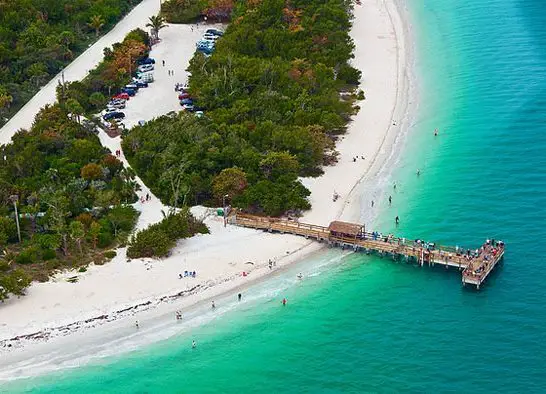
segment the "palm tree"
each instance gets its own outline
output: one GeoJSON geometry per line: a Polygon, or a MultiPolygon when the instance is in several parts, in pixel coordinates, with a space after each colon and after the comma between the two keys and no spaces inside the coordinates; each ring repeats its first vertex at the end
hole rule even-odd
{"type": "Polygon", "coordinates": [[[95,29],[96,36],[98,37],[99,35],[100,29],[104,26],[105,22],[101,15],[96,15],[92,17],[91,17],[90,21],[88,24],[91,28],[95,29]]]}
{"type": "Polygon", "coordinates": [[[146,24],[146,27],[150,27],[151,29],[152,35],[156,38],[154,39],[159,39],[159,30],[168,26],[163,22],[165,22],[165,18],[161,15],[157,15],[157,16],[148,17],[150,22],[146,24]]]}

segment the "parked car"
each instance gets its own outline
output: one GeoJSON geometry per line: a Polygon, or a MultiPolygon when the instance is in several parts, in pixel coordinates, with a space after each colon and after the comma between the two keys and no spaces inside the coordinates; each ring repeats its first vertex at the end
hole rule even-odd
{"type": "Polygon", "coordinates": [[[121,93],[114,96],[113,95],[113,99],[118,99],[129,100],[130,98],[130,96],[126,93],[123,92],[121,93]]]}
{"type": "Polygon", "coordinates": [[[134,89],[132,90],[138,91],[139,87],[134,83],[130,83],[125,86],[125,88],[130,89],[134,89]]]}
{"type": "Polygon", "coordinates": [[[138,64],[140,65],[155,64],[155,59],[149,57],[144,59],[139,60],[138,64]]]}
{"type": "MultiPolygon", "coordinates": [[[[204,112],[202,111],[195,111],[195,116],[199,118],[205,117],[204,116],[204,112]]],[[[195,110],[195,107],[194,108],[195,110]]]]}
{"type": "Polygon", "coordinates": [[[108,121],[114,119],[123,119],[125,118],[125,114],[122,112],[109,112],[102,116],[104,121],[108,121]]]}
{"type": "Polygon", "coordinates": [[[209,34],[219,36],[223,36],[224,32],[221,30],[216,29],[212,28],[206,30],[205,34],[209,34]]]}
{"type": "Polygon", "coordinates": [[[146,64],[138,66],[137,70],[144,73],[145,72],[153,71],[154,69],[154,65],[152,64],[146,64]]]}
{"type": "Polygon", "coordinates": [[[215,35],[209,34],[205,34],[203,37],[203,39],[208,41],[212,41],[214,42],[220,38],[220,37],[215,35]]]}
{"type": "Polygon", "coordinates": [[[181,100],[185,99],[189,99],[191,98],[189,94],[190,93],[184,92],[183,92],[179,94],[178,99],[181,100]]]}
{"type": "Polygon", "coordinates": [[[122,93],[125,93],[129,95],[130,96],[135,96],[136,92],[135,90],[126,88],[123,88],[121,89],[122,93]]]}
{"type": "Polygon", "coordinates": [[[124,109],[126,106],[125,101],[123,100],[111,100],[107,105],[108,107],[112,107],[120,109],[124,109]]]}
{"type": "Polygon", "coordinates": [[[137,79],[144,82],[149,83],[153,82],[154,81],[153,72],[137,72],[137,79]]]}
{"type": "Polygon", "coordinates": [[[188,104],[194,105],[193,104],[193,100],[189,98],[183,98],[185,99],[181,99],[180,102],[181,105],[188,104]]]}
{"type": "Polygon", "coordinates": [[[139,88],[146,88],[148,87],[148,83],[140,80],[136,80],[135,82],[134,80],[134,84],[139,88]]]}
{"type": "Polygon", "coordinates": [[[194,111],[194,107],[193,104],[184,104],[183,103],[182,108],[187,111],[192,112],[194,111]]]}

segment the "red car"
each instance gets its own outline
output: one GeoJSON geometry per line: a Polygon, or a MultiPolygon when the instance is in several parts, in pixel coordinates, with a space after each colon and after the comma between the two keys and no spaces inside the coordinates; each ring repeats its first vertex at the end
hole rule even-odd
{"type": "Polygon", "coordinates": [[[120,99],[129,100],[130,97],[129,96],[127,93],[121,93],[113,97],[113,99],[120,99]]]}
{"type": "Polygon", "coordinates": [[[190,95],[189,94],[184,92],[184,93],[179,94],[178,99],[180,100],[190,98],[190,95]]]}

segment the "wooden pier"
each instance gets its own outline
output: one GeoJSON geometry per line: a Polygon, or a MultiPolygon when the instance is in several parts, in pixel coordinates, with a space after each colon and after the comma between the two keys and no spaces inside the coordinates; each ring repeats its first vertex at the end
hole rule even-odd
{"type": "Polygon", "coordinates": [[[332,222],[328,227],[303,223],[292,220],[255,216],[234,211],[226,218],[230,224],[272,232],[284,233],[302,236],[343,248],[351,248],[355,251],[375,252],[384,255],[389,255],[396,259],[414,260],[422,266],[426,264],[433,266],[437,264],[447,267],[455,267],[462,271],[462,283],[473,285],[478,289],[504,256],[505,246],[502,241],[488,240],[479,248],[475,250],[466,250],[459,248],[442,246],[419,240],[410,240],[389,235],[385,236],[377,232],[366,231],[363,225],[337,221],[332,222]]]}

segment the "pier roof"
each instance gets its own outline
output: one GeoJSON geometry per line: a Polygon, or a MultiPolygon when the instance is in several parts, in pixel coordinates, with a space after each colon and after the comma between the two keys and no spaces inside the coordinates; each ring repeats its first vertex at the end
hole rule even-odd
{"type": "Polygon", "coordinates": [[[361,233],[363,226],[358,224],[351,223],[339,221],[334,221],[329,224],[328,231],[333,232],[340,233],[355,236],[361,233]]]}

